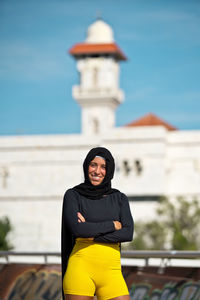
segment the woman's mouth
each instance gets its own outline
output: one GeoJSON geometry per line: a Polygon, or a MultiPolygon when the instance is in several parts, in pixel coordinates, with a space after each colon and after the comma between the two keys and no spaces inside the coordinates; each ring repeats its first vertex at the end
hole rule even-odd
{"type": "Polygon", "coordinates": [[[98,181],[102,178],[100,176],[92,175],[91,176],[94,181],[98,181]]]}

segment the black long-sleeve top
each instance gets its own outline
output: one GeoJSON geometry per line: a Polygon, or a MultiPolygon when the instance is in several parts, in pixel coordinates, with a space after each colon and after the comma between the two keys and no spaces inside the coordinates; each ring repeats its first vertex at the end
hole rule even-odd
{"type": "Polygon", "coordinates": [[[63,203],[62,220],[62,278],[66,270],[68,258],[72,250],[74,243],[76,237],[84,237],[82,238],[94,237],[94,241],[105,243],[117,243],[132,241],[134,225],[129,205],[128,199],[122,192],[116,192],[96,200],[92,200],[80,195],[79,193],[72,189],[70,189],[65,192],[63,203]],[[113,221],[117,221],[121,222],[122,226],[121,230],[116,230],[113,221]],[[77,212],[80,212],[87,222],[78,222],[77,212]]]}
{"type": "Polygon", "coordinates": [[[85,238],[90,237],[94,237],[94,241],[110,243],[131,241],[133,234],[133,221],[132,216],[130,210],[128,199],[123,193],[117,192],[106,196],[100,199],[96,200],[92,200],[82,196],[71,188],[65,194],[64,198],[63,207],[63,212],[65,223],[74,237],[81,237],[85,238]],[[85,218],[86,222],[78,223],[77,212],[80,212],[85,218]],[[122,222],[122,229],[116,230],[113,222],[114,220],[122,222]]]}

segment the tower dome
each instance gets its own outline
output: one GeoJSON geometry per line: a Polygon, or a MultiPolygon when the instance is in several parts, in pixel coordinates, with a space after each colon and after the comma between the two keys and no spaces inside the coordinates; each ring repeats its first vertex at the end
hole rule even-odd
{"type": "Polygon", "coordinates": [[[112,43],[114,42],[113,31],[111,27],[108,24],[101,20],[98,20],[89,26],[89,27],[87,31],[87,37],[85,41],[87,43],[95,44],[96,43],[112,43]]]}

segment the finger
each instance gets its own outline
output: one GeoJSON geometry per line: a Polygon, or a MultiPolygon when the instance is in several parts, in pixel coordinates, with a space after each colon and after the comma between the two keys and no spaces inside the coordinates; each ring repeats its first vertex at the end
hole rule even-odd
{"type": "Polygon", "coordinates": [[[81,213],[79,212],[77,212],[77,215],[79,219],[82,219],[83,217],[81,213]]]}
{"type": "Polygon", "coordinates": [[[79,211],[77,214],[77,215],[79,219],[83,222],[85,222],[85,219],[79,211]]]}
{"type": "Polygon", "coordinates": [[[81,215],[80,220],[83,222],[85,222],[85,218],[81,215]]]}

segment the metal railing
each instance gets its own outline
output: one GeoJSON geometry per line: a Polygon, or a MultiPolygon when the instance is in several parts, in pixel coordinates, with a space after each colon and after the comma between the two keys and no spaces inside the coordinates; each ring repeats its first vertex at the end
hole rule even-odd
{"type": "MultiPolygon", "coordinates": [[[[141,250],[139,251],[122,251],[122,258],[135,259],[144,259],[145,263],[145,266],[149,266],[149,263],[150,259],[154,258],[156,259],[160,259],[160,267],[164,267],[168,265],[170,264],[168,263],[174,259],[180,259],[184,260],[191,259],[194,261],[196,258],[196,260],[200,260],[200,251],[178,251],[174,250],[168,251],[158,251],[160,250],[152,251],[141,250]]],[[[182,260],[182,264],[185,265],[183,262],[182,260]]]]}
{"type": "Polygon", "coordinates": [[[4,257],[7,263],[9,263],[10,260],[9,257],[14,256],[28,257],[29,256],[39,257],[43,257],[45,263],[48,263],[48,257],[60,257],[61,255],[61,253],[59,252],[27,252],[9,251],[0,251],[0,257],[4,257]]]}
{"type": "Polygon", "coordinates": [[[164,251],[159,250],[151,251],[142,250],[136,251],[131,250],[129,251],[122,251],[122,257],[127,258],[168,258],[185,258],[189,259],[194,258],[200,258],[200,251],[178,251],[174,250],[164,251]]]}
{"type": "MultiPolygon", "coordinates": [[[[153,258],[164,259],[199,259],[200,261],[200,251],[178,251],[174,250],[168,251],[148,251],[144,250],[136,251],[131,250],[129,251],[125,250],[127,251],[121,251],[121,256],[122,258],[131,259],[143,259],[145,260],[145,264],[148,265],[148,263],[149,259],[153,258]]],[[[43,257],[44,259],[44,263],[48,264],[48,257],[58,257],[62,256],[60,252],[29,252],[7,251],[0,251],[0,259],[1,257],[5,258],[6,262],[9,263],[10,261],[10,257],[14,256],[29,257],[27,256],[39,257],[43,257]]]]}

